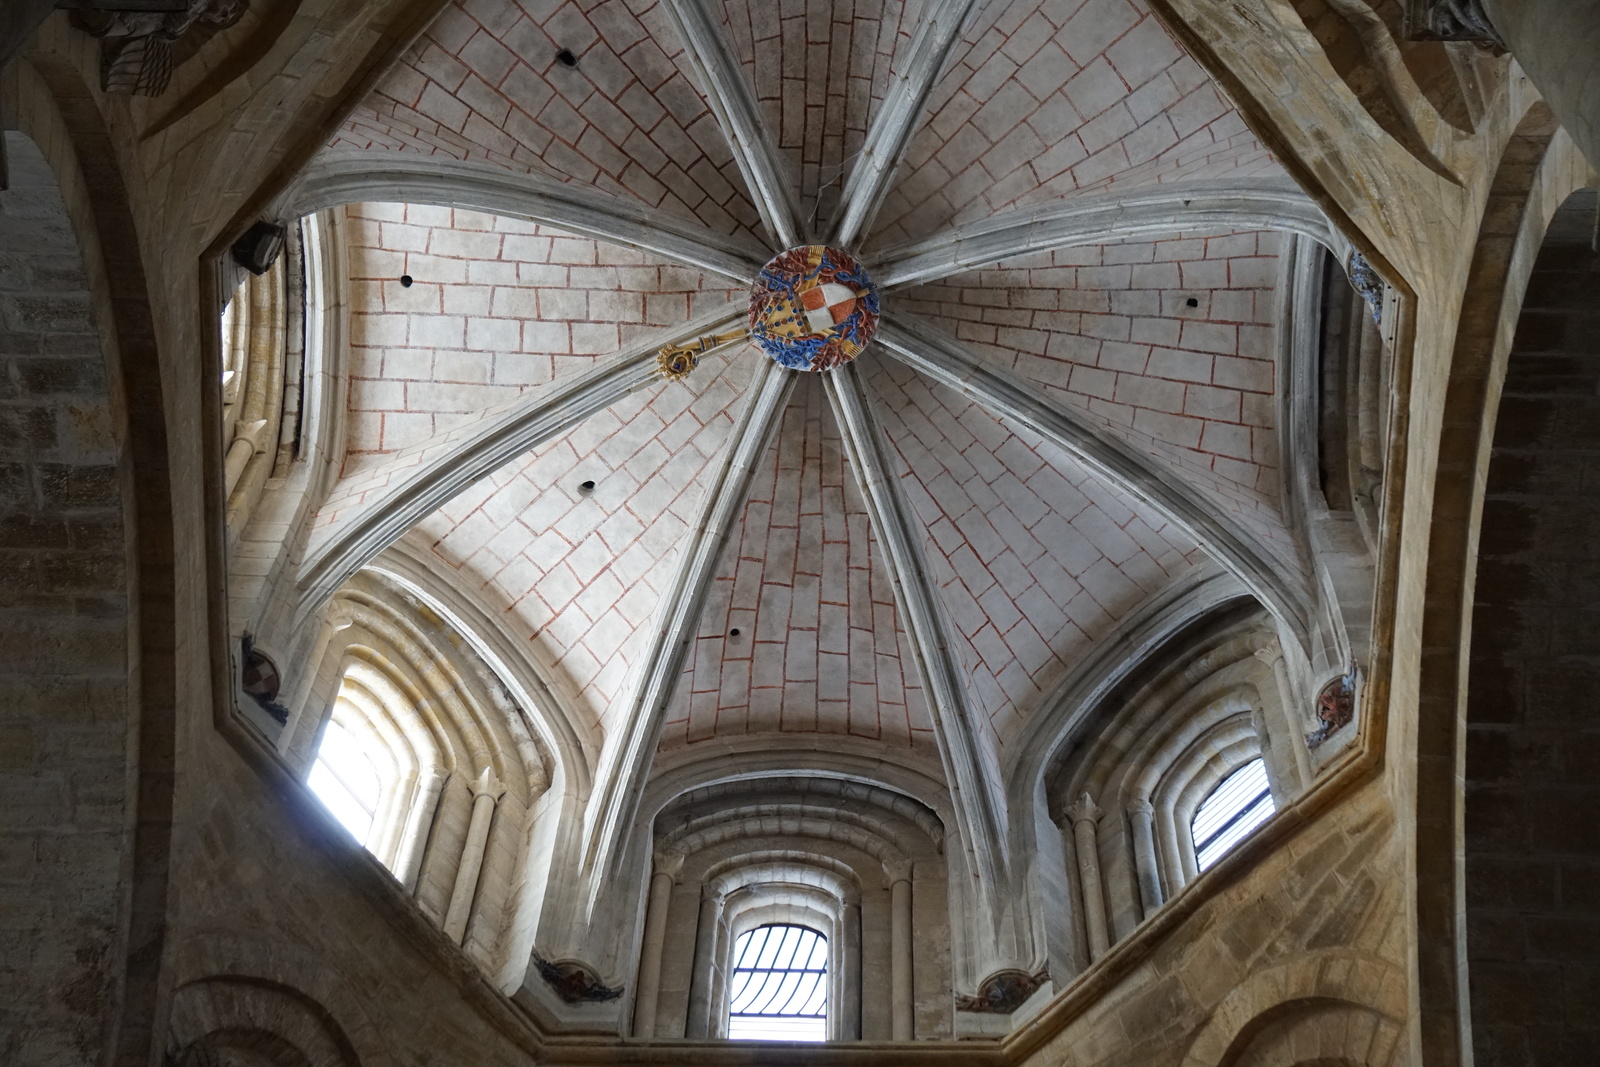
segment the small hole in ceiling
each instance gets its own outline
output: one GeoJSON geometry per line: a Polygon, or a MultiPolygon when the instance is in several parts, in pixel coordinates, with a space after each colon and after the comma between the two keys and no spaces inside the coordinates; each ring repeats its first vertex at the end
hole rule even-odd
{"type": "Polygon", "coordinates": [[[1186,303],[1189,308],[1198,308],[1198,299],[1192,297],[1187,299],[1186,303]]]}
{"type": "Polygon", "coordinates": [[[414,279],[409,275],[402,275],[400,279],[401,286],[409,288],[413,283],[414,279]]]}
{"type": "Polygon", "coordinates": [[[741,632],[739,628],[734,628],[729,631],[729,637],[738,637],[741,632]]]}
{"type": "Polygon", "coordinates": [[[575,68],[577,65],[577,57],[568,49],[562,48],[556,55],[556,61],[569,68],[575,68]]]}
{"type": "Polygon", "coordinates": [[[592,492],[596,483],[592,480],[584,480],[579,487],[581,492],[586,493],[592,492]]]}

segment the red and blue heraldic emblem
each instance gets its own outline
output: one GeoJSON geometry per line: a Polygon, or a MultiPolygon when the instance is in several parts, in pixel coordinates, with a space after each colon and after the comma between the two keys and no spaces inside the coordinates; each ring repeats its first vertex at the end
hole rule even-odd
{"type": "Polygon", "coordinates": [[[853,360],[859,355],[878,328],[879,297],[875,284],[852,256],[827,246],[811,245],[794,248],[777,255],[763,268],[750,294],[749,335],[776,363],[794,370],[823,371],[853,360]]]}

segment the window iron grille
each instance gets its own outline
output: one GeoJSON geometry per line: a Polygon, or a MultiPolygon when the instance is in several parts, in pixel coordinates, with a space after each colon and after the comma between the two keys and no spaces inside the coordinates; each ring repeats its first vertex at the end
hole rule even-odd
{"type": "Polygon", "coordinates": [[[795,925],[767,925],[745,932],[736,940],[733,956],[728,1037],[735,1040],[825,1041],[827,1037],[827,941],[820,933],[795,925]]]}
{"type": "Polygon", "coordinates": [[[1195,814],[1191,827],[1198,869],[1204,871],[1274,813],[1275,806],[1271,798],[1264,760],[1258,757],[1232,773],[1208,795],[1195,814]]]}

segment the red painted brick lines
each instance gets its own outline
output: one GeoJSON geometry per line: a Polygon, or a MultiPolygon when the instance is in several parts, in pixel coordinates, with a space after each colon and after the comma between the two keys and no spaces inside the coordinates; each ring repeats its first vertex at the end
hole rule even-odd
{"type": "Polygon", "coordinates": [[[538,20],[514,5],[467,2],[449,5],[408,54],[329,144],[335,148],[406,150],[488,161],[518,172],[535,171],[619,193],[681,217],[695,219],[720,232],[753,231],[758,221],[725,139],[702,95],[679,65],[682,48],[659,5],[607,0],[583,10],[576,2],[557,5],[549,16],[538,20]],[[579,58],[576,69],[563,66],[554,57],[565,48],[579,58]]]}
{"type": "Polygon", "coordinates": [[[1131,506],[1127,499],[1036,438],[1014,433],[980,408],[892,363],[874,371],[873,384],[882,398],[889,438],[904,465],[902,484],[927,532],[926,548],[976,705],[986,714],[998,743],[1006,742],[1065,670],[1072,656],[1103,635],[1150,593],[1157,591],[1201,552],[1189,539],[1131,506]]]}
{"type": "Polygon", "coordinates": [[[945,74],[927,124],[912,141],[902,177],[885,202],[877,239],[891,242],[925,234],[941,225],[1091,189],[1178,180],[1278,173],[1278,168],[1198,66],[1143,6],[1127,0],[1007,6],[991,24],[979,23],[967,31],[967,49],[945,74]]]}
{"type": "Polygon", "coordinates": [[[713,305],[743,298],[742,294],[693,271],[651,259],[636,251],[566,234],[518,220],[419,205],[371,204],[349,207],[351,358],[346,474],[351,474],[380,456],[420,442],[528,388],[586,369],[640,336],[677,325],[713,305]]]}
{"type": "Polygon", "coordinates": [[[1277,234],[1248,232],[1076,248],[1019,258],[908,292],[905,305],[986,350],[1020,374],[1117,427],[1160,443],[1188,469],[1213,474],[1237,488],[1228,494],[1236,506],[1276,508],[1278,489],[1274,399],[1275,289],[1278,269],[1277,234]]]}
{"type": "Polygon", "coordinates": [[[865,511],[839,449],[839,435],[816,380],[803,378],[756,476],[739,525],[721,561],[692,655],[677,687],[663,737],[666,747],[747,733],[830,733],[872,738],[893,745],[932,746],[931,723],[911,661],[902,651],[905,638],[865,511]]]}
{"type": "Polygon", "coordinates": [[[681,537],[694,523],[715,456],[725,447],[733,426],[732,411],[750,376],[739,360],[714,355],[690,383],[664,383],[597,414],[569,434],[511,462],[422,521],[418,528],[434,541],[434,553],[486,592],[487,602],[503,604],[509,620],[532,641],[534,654],[553,665],[603,727],[623,709],[623,686],[639,658],[672,571],[681,537]],[[586,479],[596,482],[590,493],[580,489],[586,479]]]}
{"type": "Polygon", "coordinates": [[[809,215],[820,187],[831,186],[830,199],[842,183],[846,159],[859,149],[875,111],[891,82],[893,61],[913,33],[922,5],[920,0],[805,0],[780,4],[765,0],[723,0],[724,26],[761,103],[767,125],[798,179],[803,214],[809,215]]]}

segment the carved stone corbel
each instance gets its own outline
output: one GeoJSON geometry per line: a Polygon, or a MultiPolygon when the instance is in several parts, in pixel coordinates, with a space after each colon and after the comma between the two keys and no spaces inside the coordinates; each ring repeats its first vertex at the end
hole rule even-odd
{"type": "Polygon", "coordinates": [[[1482,8],[1481,0],[1410,0],[1407,16],[1407,36],[1416,40],[1463,41],[1475,44],[1499,55],[1510,51],[1482,8]]]}
{"type": "Polygon", "coordinates": [[[212,33],[236,24],[248,8],[249,0],[176,0],[163,6],[121,7],[113,0],[96,3],[81,2],[59,5],[73,8],[72,24],[92,36],[108,40],[102,59],[102,89],[107,93],[152,97],[161,95],[169,85],[176,60],[171,46],[195,28],[212,33]]]}
{"type": "Polygon", "coordinates": [[[1382,326],[1382,313],[1385,285],[1384,281],[1359,252],[1352,252],[1346,265],[1348,278],[1355,291],[1360,294],[1368,305],[1375,325],[1382,326]]]}
{"type": "Polygon", "coordinates": [[[1320,728],[1305,736],[1308,749],[1316,749],[1333,733],[1353,721],[1356,709],[1356,690],[1358,678],[1358,671],[1353,662],[1345,673],[1328,681],[1318,693],[1315,711],[1320,728]]]}
{"type": "Polygon", "coordinates": [[[614,1000],[620,997],[624,990],[622,986],[610,987],[604,985],[592,968],[578,961],[572,960],[549,961],[535,951],[532,959],[539,974],[561,1000],[569,1004],[603,1002],[614,1000]]]}

